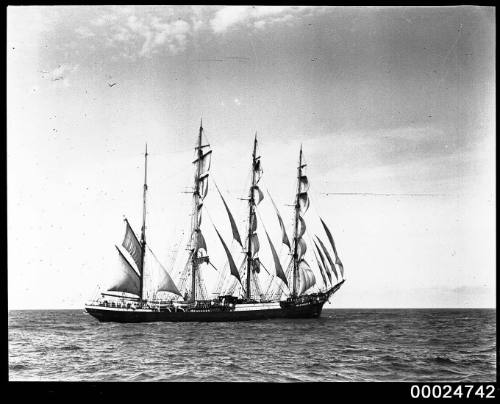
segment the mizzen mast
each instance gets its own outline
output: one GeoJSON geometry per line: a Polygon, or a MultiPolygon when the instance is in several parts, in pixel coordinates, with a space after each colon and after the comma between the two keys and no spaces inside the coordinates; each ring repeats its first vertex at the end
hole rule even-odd
{"type": "Polygon", "coordinates": [[[140,299],[143,299],[144,275],[144,260],[146,248],[146,202],[147,188],[148,190],[147,183],[147,158],[148,154],[147,149],[147,144],[146,142],[145,151],[145,172],[144,176],[143,197],[143,221],[141,231],[141,265],[140,288],[140,299]]]}
{"type": "Polygon", "coordinates": [[[295,205],[294,236],[293,264],[293,274],[292,293],[292,297],[297,297],[297,288],[298,268],[299,264],[298,249],[299,236],[298,235],[298,228],[300,216],[300,201],[301,181],[303,164],[302,163],[302,144],[301,146],[299,156],[299,164],[297,170],[297,189],[295,205]]]}

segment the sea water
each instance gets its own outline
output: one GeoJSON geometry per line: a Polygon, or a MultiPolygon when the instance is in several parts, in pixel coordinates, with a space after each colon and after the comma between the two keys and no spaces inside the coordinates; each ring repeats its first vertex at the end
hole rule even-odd
{"type": "Polygon", "coordinates": [[[496,380],[496,309],[324,309],[319,319],[289,319],[225,323],[142,323],[136,324],[102,323],[80,310],[9,311],[9,380],[38,381],[225,381],[291,382],[312,381],[398,381],[487,382],[496,380]]]}

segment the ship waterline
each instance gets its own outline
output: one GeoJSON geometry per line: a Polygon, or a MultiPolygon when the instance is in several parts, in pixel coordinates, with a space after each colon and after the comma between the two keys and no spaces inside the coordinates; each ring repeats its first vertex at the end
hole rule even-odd
{"type": "Polygon", "coordinates": [[[209,143],[203,141],[203,128],[201,124],[195,151],[195,179],[192,191],[192,206],[190,238],[187,248],[189,257],[179,279],[174,280],[156,257],[146,241],[147,158],[148,154],[146,145],[143,196],[143,221],[139,240],[127,219],[124,239],[121,246],[116,246],[118,275],[104,293],[85,305],[85,311],[101,322],[199,322],[242,321],[287,318],[316,318],[320,316],[323,306],[345,282],[343,265],[339,258],[332,235],[324,221],[320,219],[330,244],[330,249],[315,235],[321,247],[311,238],[316,248],[312,250],[317,266],[311,267],[306,260],[307,242],[305,215],[310,203],[308,192],[310,185],[305,169],[301,146],[297,171],[297,191],[295,196],[293,237],[290,242],[278,208],[268,193],[275,210],[282,234],[282,243],[287,246],[289,259],[285,271],[264,223],[257,220],[260,216],[258,206],[265,197],[258,184],[263,174],[261,158],[257,153],[257,135],[254,140],[251,170],[251,183],[248,196],[248,223],[246,237],[243,241],[232,213],[219,188],[215,184],[229,220],[233,238],[243,250],[244,258],[238,269],[231,252],[216,226],[212,224],[226,255],[229,268],[228,273],[219,271],[220,277],[214,299],[207,299],[200,268],[204,265],[215,266],[208,255],[207,244],[202,231],[202,215],[205,209],[203,204],[208,192],[208,182],[212,153],[209,143]],[[261,225],[266,235],[274,264],[275,272],[272,276],[259,257],[260,244],[258,230],[261,225]],[[263,268],[271,277],[265,293],[260,285],[259,275],[263,268]],[[153,297],[145,292],[150,289],[153,278],[153,297]]]}

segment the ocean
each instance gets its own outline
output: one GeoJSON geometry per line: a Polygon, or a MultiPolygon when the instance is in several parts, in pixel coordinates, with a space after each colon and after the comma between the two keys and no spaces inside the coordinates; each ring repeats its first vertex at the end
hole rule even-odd
{"type": "Polygon", "coordinates": [[[224,381],[285,382],[338,381],[490,382],[496,381],[496,309],[324,309],[319,319],[274,320],[230,323],[149,323],[135,324],[101,323],[80,310],[9,311],[9,380],[16,381],[224,381]]]}

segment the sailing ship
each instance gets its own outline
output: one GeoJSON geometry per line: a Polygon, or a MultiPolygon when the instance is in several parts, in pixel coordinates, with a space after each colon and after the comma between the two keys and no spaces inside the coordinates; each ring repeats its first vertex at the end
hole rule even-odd
{"type": "Polygon", "coordinates": [[[277,217],[282,236],[281,243],[287,248],[287,267],[283,269],[279,255],[262,221],[274,265],[274,274],[270,273],[259,258],[260,245],[257,229],[259,213],[258,205],[265,199],[259,183],[263,173],[261,159],[257,154],[257,134],[254,139],[251,165],[251,182],[248,195],[248,226],[245,242],[241,238],[236,222],[223,196],[215,182],[215,186],[222,201],[230,223],[233,238],[244,254],[239,269],[228,246],[216,226],[212,223],[226,257],[229,270],[220,271],[214,298],[207,298],[201,268],[209,265],[217,269],[208,254],[207,244],[203,235],[201,225],[204,208],[203,203],[208,191],[212,150],[209,143],[204,141],[204,128],[200,122],[194,161],[195,177],[192,192],[192,204],[190,236],[187,248],[188,258],[178,280],[174,279],[157,258],[146,241],[146,223],[147,167],[148,153],[146,144],[144,173],[142,226],[139,240],[129,222],[125,217],[125,235],[121,246],[116,246],[118,276],[107,289],[85,305],[85,311],[101,322],[117,322],[196,321],[200,322],[253,320],[283,318],[316,318],[320,316],[323,306],[345,282],[343,265],[339,257],[332,234],[323,219],[319,218],[329,243],[324,243],[318,235],[312,241],[316,268],[323,282],[318,282],[313,270],[305,258],[307,247],[305,238],[306,226],[305,215],[310,205],[309,184],[301,145],[299,155],[294,210],[293,238],[290,243],[282,217],[269,192],[267,192],[277,217]],[[271,277],[265,293],[260,285],[259,276],[263,267],[271,277]],[[145,284],[152,293],[145,293],[145,284]]]}

